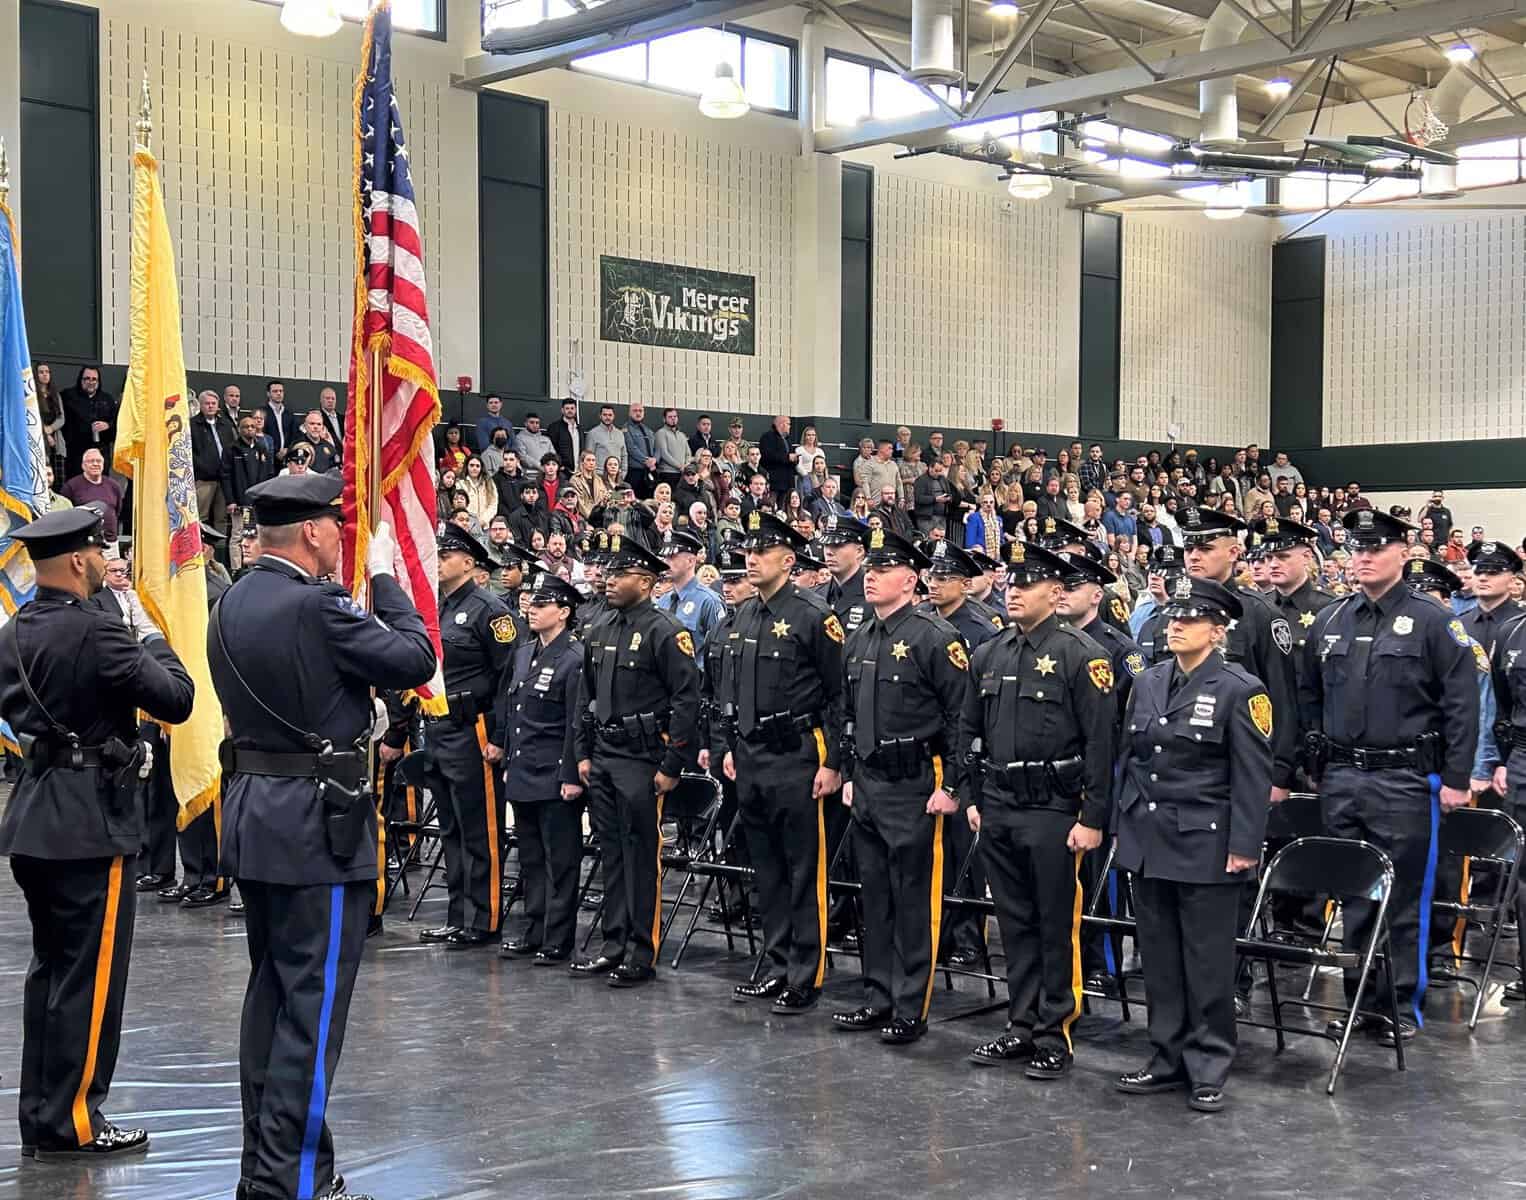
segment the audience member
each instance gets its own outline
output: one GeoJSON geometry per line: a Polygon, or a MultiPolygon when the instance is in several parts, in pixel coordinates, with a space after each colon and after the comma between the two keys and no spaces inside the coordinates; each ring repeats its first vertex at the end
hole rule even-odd
{"type": "Polygon", "coordinates": [[[105,473],[105,461],[102,451],[95,447],[88,447],[81,456],[81,473],[65,482],[61,492],[76,508],[90,503],[103,517],[102,535],[108,548],[115,547],[126,489],[119,481],[105,473]]]}
{"type": "Polygon", "coordinates": [[[222,465],[224,449],[234,444],[238,436],[234,425],[221,413],[218,392],[207,389],[199,394],[199,411],[190,420],[193,475],[200,521],[219,530],[227,527],[227,504],[222,493],[222,465]]]}
{"type": "Polygon", "coordinates": [[[645,410],[643,402],[633,401],[628,407],[628,420],[623,432],[628,453],[627,480],[631,482],[639,499],[646,499],[652,496],[656,481],[655,475],[657,463],[654,432],[644,423],[645,410]]]}
{"type": "Polygon", "coordinates": [[[539,413],[531,412],[525,416],[523,426],[513,438],[513,446],[523,464],[538,464],[548,455],[555,455],[555,450],[550,437],[541,431],[539,413]]]}
{"type": "Polygon", "coordinates": [[[599,413],[599,423],[586,432],[586,448],[594,452],[608,483],[615,483],[626,480],[629,466],[627,444],[623,433],[614,426],[615,412],[613,406],[606,404],[601,406],[599,413]],[[618,473],[612,481],[608,477],[608,461],[612,457],[618,463],[618,473]]]}
{"type": "Polygon", "coordinates": [[[477,421],[474,432],[473,445],[479,452],[491,444],[493,431],[501,428],[507,431],[511,445],[515,436],[512,423],[502,415],[502,399],[495,394],[489,394],[484,397],[485,414],[477,421]]]}
{"type": "Polygon", "coordinates": [[[578,424],[578,405],[576,400],[570,397],[561,401],[559,418],[552,422],[547,434],[566,474],[571,474],[577,470],[583,448],[583,435],[578,424]]]}
{"type": "Polygon", "coordinates": [[[663,411],[663,422],[654,435],[656,455],[656,475],[658,480],[676,486],[683,469],[691,457],[688,438],[679,427],[679,414],[677,408],[670,406],[663,411]]]}
{"type": "Polygon", "coordinates": [[[99,450],[109,469],[113,451],[119,403],[117,399],[101,388],[100,367],[88,364],[80,369],[75,386],[64,391],[60,398],[64,419],[62,430],[65,446],[65,479],[77,476],[81,470],[84,452],[93,447],[99,450]]]}

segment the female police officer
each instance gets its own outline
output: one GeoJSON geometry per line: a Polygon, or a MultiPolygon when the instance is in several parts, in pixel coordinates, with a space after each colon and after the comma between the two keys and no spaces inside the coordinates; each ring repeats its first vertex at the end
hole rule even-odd
{"type": "Polygon", "coordinates": [[[1118,785],[1117,864],[1133,873],[1139,947],[1149,999],[1149,1035],[1154,1054],[1144,1069],[1123,1075],[1116,1084],[1120,1091],[1138,1095],[1190,1086],[1189,1106],[1208,1113],[1224,1107],[1223,1089],[1236,1045],[1234,992],[1237,891],[1260,860],[1272,766],[1273,707],[1262,682],[1223,656],[1228,627],[1242,615],[1241,599],[1218,582],[1186,577],[1177,582],[1164,611],[1172,660],[1155,665],[1135,680],[1122,727],[1122,768],[1118,785]]]}

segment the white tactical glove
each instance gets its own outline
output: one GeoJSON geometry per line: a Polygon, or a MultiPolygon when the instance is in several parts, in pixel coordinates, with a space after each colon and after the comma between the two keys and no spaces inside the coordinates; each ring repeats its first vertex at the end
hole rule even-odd
{"type": "Polygon", "coordinates": [[[378,523],[373,533],[367,551],[367,570],[373,578],[379,575],[393,575],[396,550],[396,542],[389,525],[385,520],[378,523]]]}

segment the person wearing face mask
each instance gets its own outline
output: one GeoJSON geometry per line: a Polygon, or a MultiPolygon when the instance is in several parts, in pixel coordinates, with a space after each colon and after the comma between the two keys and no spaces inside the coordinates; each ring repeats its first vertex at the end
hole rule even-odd
{"type": "Polygon", "coordinates": [[[22,1156],[100,1161],[147,1150],[147,1131],[120,1129],[102,1114],[116,1064],[134,925],[136,864],[143,832],[135,800],[144,758],[138,739],[138,711],[174,725],[190,716],[195,684],[168,643],[152,624],[135,629],[121,615],[84,605],[106,579],[102,522],[92,509],[55,511],[11,532],[36,567],[37,594],[0,631],[0,713],[22,745],[26,764],[0,822],[0,854],[8,855],[33,928],[33,956],[22,994],[22,1059],[18,1108],[22,1156]]]}

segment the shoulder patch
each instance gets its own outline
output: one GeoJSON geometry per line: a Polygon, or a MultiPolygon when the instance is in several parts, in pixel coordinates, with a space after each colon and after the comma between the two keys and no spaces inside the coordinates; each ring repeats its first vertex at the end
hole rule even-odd
{"type": "Polygon", "coordinates": [[[949,661],[959,670],[964,671],[968,669],[969,661],[964,645],[961,641],[956,640],[948,643],[946,648],[949,661]]]}
{"type": "Polygon", "coordinates": [[[1448,631],[1454,640],[1460,645],[1467,647],[1471,640],[1460,620],[1454,619],[1448,621],[1447,626],[1448,631]]]}
{"type": "Polygon", "coordinates": [[[1122,599],[1115,596],[1110,601],[1110,611],[1115,621],[1126,625],[1128,614],[1127,609],[1122,599]]]}
{"type": "Polygon", "coordinates": [[[335,606],[347,615],[362,620],[368,619],[371,614],[351,596],[347,592],[333,596],[335,606]]]}
{"type": "Polygon", "coordinates": [[[1293,641],[1290,627],[1285,619],[1277,618],[1271,622],[1272,640],[1282,654],[1287,655],[1291,652],[1293,641]]]}
{"type": "Polygon", "coordinates": [[[695,649],[692,634],[686,628],[675,635],[675,642],[681,651],[687,656],[693,658],[695,654],[695,649]]]}
{"type": "Polygon", "coordinates": [[[1490,672],[1490,665],[1489,660],[1482,646],[1478,642],[1474,641],[1472,647],[1476,663],[1480,672],[1486,674],[1490,672]]]}
{"type": "Polygon", "coordinates": [[[842,625],[836,614],[828,612],[823,623],[823,630],[830,639],[839,644],[844,644],[846,635],[842,625]]]}
{"type": "Polygon", "coordinates": [[[1268,739],[1272,736],[1273,724],[1273,715],[1272,704],[1269,697],[1266,693],[1257,693],[1248,700],[1248,707],[1253,723],[1261,734],[1268,739]]]}
{"type": "Polygon", "coordinates": [[[1003,620],[999,615],[991,614],[990,621],[994,628],[998,630],[1002,630],[1006,627],[1003,620]]]}
{"type": "Polygon", "coordinates": [[[489,625],[494,637],[495,641],[501,644],[508,644],[514,642],[517,636],[517,628],[512,615],[506,614],[492,620],[489,625]]]}
{"type": "Polygon", "coordinates": [[[1105,693],[1111,690],[1114,680],[1111,664],[1107,658],[1097,658],[1089,661],[1087,665],[1088,676],[1095,687],[1105,693]]]}
{"type": "Polygon", "coordinates": [[[1137,677],[1145,670],[1146,664],[1142,653],[1136,652],[1127,655],[1124,660],[1124,665],[1131,677],[1137,677]]]}

